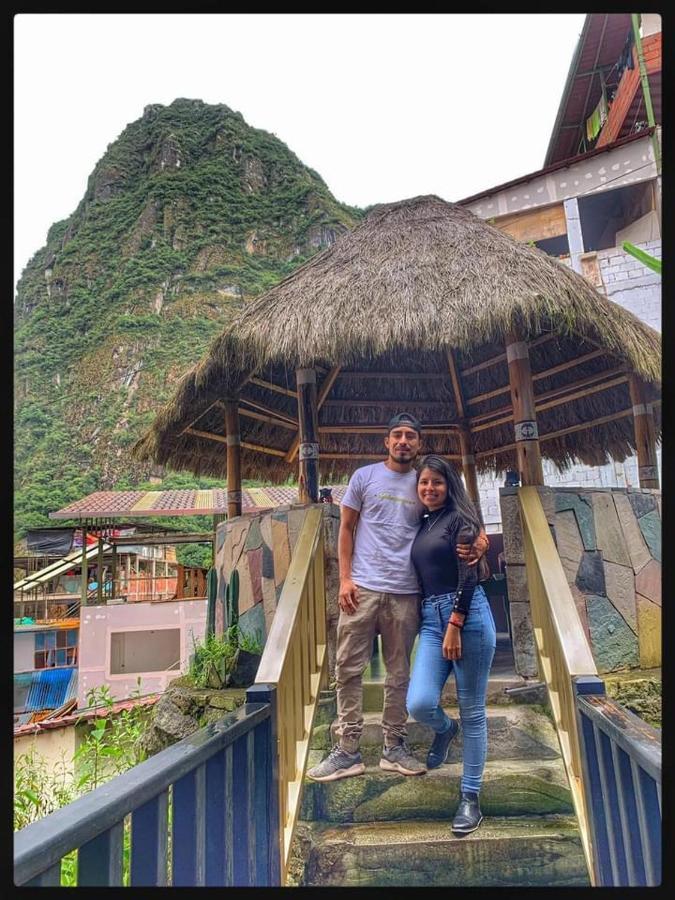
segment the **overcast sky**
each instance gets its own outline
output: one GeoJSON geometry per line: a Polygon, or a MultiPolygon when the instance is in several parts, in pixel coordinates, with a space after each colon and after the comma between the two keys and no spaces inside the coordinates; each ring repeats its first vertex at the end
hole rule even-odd
{"type": "Polygon", "coordinates": [[[272,132],[322,176],[337,199],[360,207],[432,192],[453,201],[541,168],[584,15],[457,15],[87,14],[22,14],[15,17],[15,282],[32,255],[45,244],[48,227],[72,213],[85,192],[87,179],[99,159],[128,123],[140,117],[147,103],[170,104],[177,96],[224,104],[241,113],[249,125],[272,132]]]}

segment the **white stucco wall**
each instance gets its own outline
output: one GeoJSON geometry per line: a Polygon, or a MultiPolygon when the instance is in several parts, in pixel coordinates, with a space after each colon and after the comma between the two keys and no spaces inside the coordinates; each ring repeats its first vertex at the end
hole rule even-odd
{"type": "Polygon", "coordinates": [[[34,656],[35,636],[35,632],[15,632],[14,637],[13,672],[15,673],[32,671],[34,667],[34,656]]]}
{"type": "Polygon", "coordinates": [[[139,602],[131,604],[107,605],[86,607],[81,610],[79,661],[78,707],[87,706],[87,693],[95,687],[106,684],[115,699],[127,699],[137,688],[137,676],[141,678],[140,690],[144,694],[164,691],[170,681],[187,670],[193,650],[193,641],[203,640],[206,626],[206,599],[169,601],[159,603],[139,602]],[[113,632],[144,631],[155,631],[180,628],[180,665],[169,671],[156,671],[111,675],[111,636],[113,632]]]}

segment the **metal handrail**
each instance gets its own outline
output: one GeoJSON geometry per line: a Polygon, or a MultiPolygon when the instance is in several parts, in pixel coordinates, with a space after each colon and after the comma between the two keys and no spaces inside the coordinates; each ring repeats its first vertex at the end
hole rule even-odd
{"type": "Polygon", "coordinates": [[[576,680],[583,677],[586,686],[598,693],[604,693],[604,685],[598,677],[597,669],[546,518],[538,491],[534,485],[518,488],[531,616],[541,676],[546,684],[562,755],[569,783],[587,866],[592,882],[595,878],[594,854],[584,780],[577,715],[576,680]]]}
{"type": "Polygon", "coordinates": [[[302,783],[309,753],[309,740],[320,691],[326,676],[326,636],[323,521],[322,506],[309,508],[293,554],[255,680],[255,685],[271,685],[276,687],[278,721],[282,724],[278,730],[279,782],[279,832],[282,884],[286,879],[292,841],[300,809],[302,783]]]}

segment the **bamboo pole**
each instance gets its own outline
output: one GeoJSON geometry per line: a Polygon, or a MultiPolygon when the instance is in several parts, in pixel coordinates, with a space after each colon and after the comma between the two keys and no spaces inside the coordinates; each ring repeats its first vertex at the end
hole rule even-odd
{"type": "Polygon", "coordinates": [[[312,368],[298,368],[296,372],[296,380],[298,391],[299,437],[299,499],[301,503],[318,503],[319,465],[318,418],[316,380],[316,371],[312,368]]]}
{"type": "Polygon", "coordinates": [[[466,406],[463,389],[455,356],[453,350],[447,349],[446,354],[449,371],[451,378],[460,421],[459,435],[462,466],[466,490],[470,498],[476,507],[479,517],[483,522],[480,504],[480,495],[478,485],[473,443],[470,427],[466,419],[466,406]]]}
{"type": "Polygon", "coordinates": [[[97,604],[101,605],[103,601],[103,588],[102,581],[103,559],[103,541],[101,528],[99,524],[98,535],[97,558],[97,604]]]}
{"type": "Polygon", "coordinates": [[[533,385],[530,366],[528,345],[515,330],[507,336],[506,352],[509,374],[518,465],[522,485],[543,485],[544,481],[537,426],[533,385]]]}
{"type": "Polygon", "coordinates": [[[629,387],[631,399],[635,433],[635,442],[637,451],[639,484],[641,488],[659,488],[654,421],[651,406],[647,403],[643,383],[636,375],[631,375],[629,379],[629,387]]]}
{"type": "Polygon", "coordinates": [[[87,545],[86,538],[87,530],[86,526],[87,524],[86,520],[83,520],[81,529],[82,533],[82,547],[81,570],[81,605],[86,607],[87,603],[88,575],[87,552],[87,545]]]}
{"type": "Polygon", "coordinates": [[[241,457],[239,416],[237,400],[226,400],[225,405],[225,421],[227,449],[227,499],[228,519],[241,515],[242,501],[241,478],[241,457]]]}

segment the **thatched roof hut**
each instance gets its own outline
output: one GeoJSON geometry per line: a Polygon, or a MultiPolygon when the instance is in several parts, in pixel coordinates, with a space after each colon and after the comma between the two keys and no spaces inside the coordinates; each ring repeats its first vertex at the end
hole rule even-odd
{"type": "Polygon", "coordinates": [[[564,468],[576,459],[592,465],[623,459],[636,449],[628,384],[631,373],[640,377],[648,404],[655,400],[654,415],[659,430],[660,334],[599,293],[579,274],[536,248],[519,242],[462,208],[432,195],[374,207],[363,223],[250,304],[212,345],[203,360],[186,374],[151,429],[135,447],[135,455],[175,468],[219,476],[226,474],[223,400],[237,398],[241,420],[242,476],[279,482],[295,473],[298,419],[295,367],[313,367],[318,371],[320,472],[325,482],[383,456],[382,427],[395,411],[409,410],[427,424],[424,447],[459,460],[459,402],[451,371],[454,364],[464,401],[464,420],[471,431],[478,470],[502,470],[516,463],[505,337],[515,327],[529,343],[542,457],[564,468]]]}

